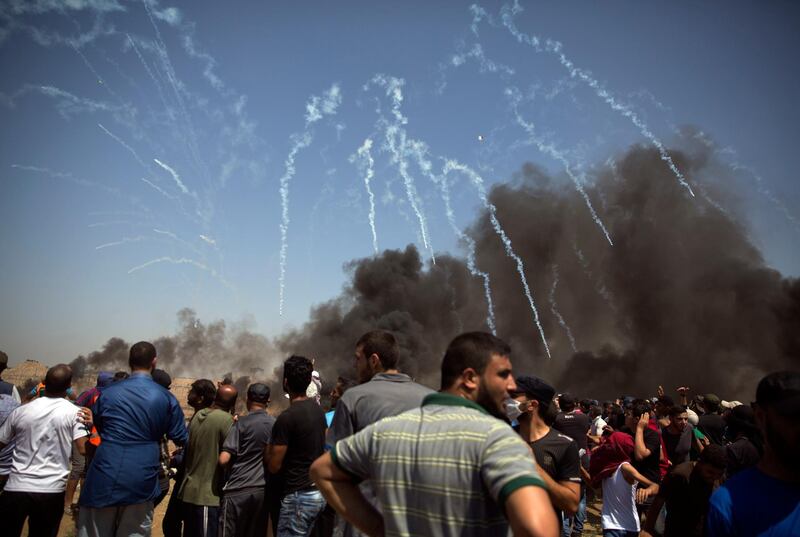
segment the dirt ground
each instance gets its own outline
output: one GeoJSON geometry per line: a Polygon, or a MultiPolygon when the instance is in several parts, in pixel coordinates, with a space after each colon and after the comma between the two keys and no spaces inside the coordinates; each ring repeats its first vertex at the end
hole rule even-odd
{"type": "MultiPolygon", "coordinates": [[[[600,524],[600,512],[602,505],[599,500],[589,500],[587,503],[587,519],[584,528],[583,535],[586,537],[602,537],[602,532],[600,524]]],[[[165,513],[169,500],[169,495],[155,509],[152,537],[163,537],[163,533],[161,529],[161,523],[165,513]]],[[[57,537],[76,537],[76,520],[66,515],[62,520],[59,532],[57,537]]],[[[265,537],[271,537],[271,531],[265,537]]],[[[27,528],[23,534],[27,536],[27,528]]]]}

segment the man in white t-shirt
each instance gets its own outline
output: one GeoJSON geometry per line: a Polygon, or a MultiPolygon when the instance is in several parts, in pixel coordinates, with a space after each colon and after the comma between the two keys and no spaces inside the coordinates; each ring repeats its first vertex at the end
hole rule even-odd
{"type": "Polygon", "coordinates": [[[85,454],[85,445],[89,431],[85,422],[91,423],[90,412],[76,406],[65,398],[67,390],[71,385],[72,372],[69,366],[60,364],[49,369],[46,375],[44,396],[14,410],[0,428],[0,447],[15,441],[11,471],[3,493],[0,497],[0,518],[3,522],[5,536],[21,536],[24,521],[28,519],[30,536],[56,536],[64,510],[65,487],[70,469],[70,457],[73,444],[81,454],[85,454]]]}

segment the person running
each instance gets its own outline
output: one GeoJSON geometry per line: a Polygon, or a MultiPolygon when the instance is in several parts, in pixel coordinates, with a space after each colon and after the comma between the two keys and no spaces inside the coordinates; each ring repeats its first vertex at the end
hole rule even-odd
{"type": "Polygon", "coordinates": [[[580,503],[582,482],[578,449],[574,440],[550,427],[547,422],[555,391],[553,387],[537,377],[527,376],[516,377],[516,390],[511,394],[514,402],[508,404],[512,412],[507,414],[508,419],[517,419],[519,426],[519,434],[532,448],[540,475],[546,484],[550,498],[555,508],[569,516],[576,512],[580,503]]]}
{"type": "Polygon", "coordinates": [[[305,395],[311,379],[313,363],[303,356],[292,356],[284,362],[283,388],[290,395],[290,407],[277,418],[273,428],[271,441],[265,453],[265,461],[271,474],[281,474],[283,486],[276,537],[284,537],[309,535],[317,518],[325,506],[325,501],[315,483],[309,476],[309,468],[314,460],[324,452],[326,422],[324,412],[316,402],[305,395]]]}
{"type": "Polygon", "coordinates": [[[70,366],[59,364],[49,369],[44,380],[45,388],[41,397],[14,410],[0,428],[0,448],[14,442],[11,470],[4,490],[0,497],[0,517],[4,529],[3,534],[12,537],[21,535],[24,524],[27,518],[30,537],[56,537],[64,511],[65,488],[70,469],[70,458],[73,445],[80,453],[85,453],[85,447],[91,421],[90,413],[76,406],[66,398],[66,393],[71,384],[72,372],[70,366]]]}
{"type": "Polygon", "coordinates": [[[756,466],[743,470],[725,482],[711,497],[706,529],[710,537],[756,536],[785,537],[800,535],[800,466],[797,461],[800,450],[800,372],[783,371],[769,374],[760,381],[757,387],[754,407],[756,424],[764,440],[764,454],[756,466]]]}
{"type": "Polygon", "coordinates": [[[186,444],[187,436],[183,413],[178,402],[170,392],[152,380],[151,373],[157,362],[156,348],[150,343],[142,341],[132,345],[129,354],[130,378],[115,382],[104,388],[93,408],[96,425],[102,440],[88,469],[79,501],[78,537],[106,537],[150,534],[153,518],[153,501],[160,495],[159,476],[159,443],[164,435],[178,445],[186,444]]]}
{"type": "Polygon", "coordinates": [[[549,497],[528,446],[507,424],[503,403],[516,388],[507,344],[489,333],[472,332],[457,336],[448,347],[441,364],[441,392],[427,395],[420,407],[375,423],[335,444],[332,450],[315,461],[311,468],[311,476],[326,498],[340,515],[367,535],[484,536],[506,535],[511,528],[516,536],[557,536],[559,527],[549,497]],[[357,482],[368,478],[376,484],[380,511],[371,505],[360,492],[357,482]]]}
{"type": "Polygon", "coordinates": [[[226,482],[223,488],[220,502],[219,535],[224,536],[249,537],[265,537],[267,529],[267,515],[265,499],[266,478],[263,460],[263,451],[270,441],[275,419],[266,412],[270,401],[270,388],[262,383],[254,383],[249,386],[246,401],[248,414],[238,418],[230,430],[223,444],[218,460],[220,466],[228,470],[226,482]]]}
{"type": "Polygon", "coordinates": [[[217,389],[214,403],[208,408],[202,409],[193,416],[189,429],[189,437],[184,456],[185,474],[178,495],[184,505],[185,523],[184,536],[189,537],[214,537],[218,534],[220,498],[223,481],[223,472],[218,463],[223,444],[234,422],[232,414],[238,394],[236,388],[231,384],[222,384],[217,389]]]}

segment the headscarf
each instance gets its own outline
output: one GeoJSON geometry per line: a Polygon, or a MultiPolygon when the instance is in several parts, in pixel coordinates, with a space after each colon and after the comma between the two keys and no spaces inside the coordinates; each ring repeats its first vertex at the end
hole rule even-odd
{"type": "Polygon", "coordinates": [[[634,447],[633,438],[628,434],[621,432],[614,432],[592,452],[590,460],[590,466],[591,484],[595,487],[599,486],[605,478],[610,477],[623,462],[630,462],[634,447]]]}

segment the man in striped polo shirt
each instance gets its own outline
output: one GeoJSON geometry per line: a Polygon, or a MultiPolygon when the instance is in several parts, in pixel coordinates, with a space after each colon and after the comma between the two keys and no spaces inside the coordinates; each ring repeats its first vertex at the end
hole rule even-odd
{"type": "Polygon", "coordinates": [[[510,347],[501,340],[487,333],[473,332],[459,335],[449,345],[441,365],[441,392],[426,396],[421,407],[380,421],[337,443],[330,452],[317,459],[310,469],[312,477],[327,500],[346,520],[368,535],[411,535],[440,536],[505,535],[510,527],[515,535],[556,537],[558,533],[558,524],[543,481],[537,471],[530,449],[504,420],[504,402],[516,387],[511,371],[510,347]],[[369,504],[360,493],[357,482],[371,479],[376,486],[382,514],[369,504]]]}

